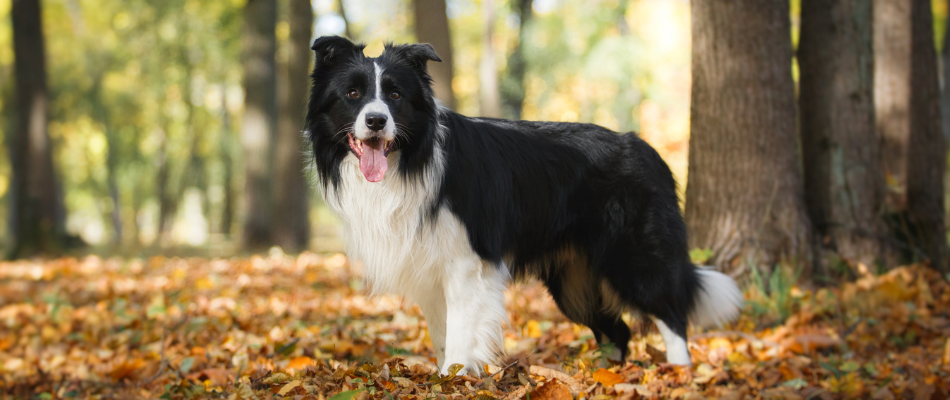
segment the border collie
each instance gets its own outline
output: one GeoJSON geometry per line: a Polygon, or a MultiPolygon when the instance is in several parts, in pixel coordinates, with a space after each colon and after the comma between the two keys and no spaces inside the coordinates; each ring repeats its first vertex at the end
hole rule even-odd
{"type": "Polygon", "coordinates": [[[508,279],[532,276],[543,282],[566,317],[591,328],[600,344],[615,343],[619,359],[626,359],[631,331],[621,318],[623,311],[633,310],[652,319],[665,341],[668,363],[690,364],[686,339],[688,321],[705,326],[725,322],[737,316],[742,296],[733,280],[723,274],[693,266],[688,255],[686,227],[682,217],[671,171],[655,150],[634,133],[619,134],[593,124],[521,121],[466,117],[440,106],[434,98],[426,62],[441,60],[430,44],[388,45],[378,58],[365,57],[362,46],[340,37],[320,37],[312,45],[316,57],[305,127],[326,205],[342,219],[345,248],[350,259],[361,264],[371,292],[397,294],[419,305],[425,316],[441,373],[457,362],[469,373],[481,375],[485,364],[495,362],[503,350],[502,324],[507,321],[503,295],[508,279]]]}

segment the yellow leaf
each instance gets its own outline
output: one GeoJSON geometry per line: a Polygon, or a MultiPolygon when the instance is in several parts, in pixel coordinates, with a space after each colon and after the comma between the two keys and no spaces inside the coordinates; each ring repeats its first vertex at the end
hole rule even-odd
{"type": "Polygon", "coordinates": [[[542,333],[541,334],[540,326],[538,322],[534,320],[529,320],[526,325],[525,330],[526,328],[526,336],[533,338],[540,338],[542,333]]]}
{"type": "Polygon", "coordinates": [[[606,387],[610,387],[616,384],[624,381],[623,376],[602,368],[597,370],[593,373],[593,377],[595,381],[600,383],[606,387]]]}
{"type": "Polygon", "coordinates": [[[287,395],[290,392],[301,385],[301,381],[299,380],[293,380],[282,387],[278,393],[278,395],[283,396],[287,395]]]}

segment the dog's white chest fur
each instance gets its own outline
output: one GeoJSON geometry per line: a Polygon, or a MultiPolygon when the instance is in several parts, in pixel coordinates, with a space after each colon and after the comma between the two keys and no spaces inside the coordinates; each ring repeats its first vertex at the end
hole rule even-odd
{"type": "Polygon", "coordinates": [[[337,191],[330,187],[324,197],[327,205],[343,220],[343,237],[349,258],[360,264],[364,277],[374,294],[399,294],[416,301],[417,293],[433,290],[442,280],[445,265],[449,260],[473,255],[465,231],[459,219],[445,209],[440,209],[435,223],[424,223],[437,191],[441,174],[429,173],[421,179],[408,181],[399,176],[396,166],[399,156],[396,152],[387,157],[390,166],[383,180],[377,183],[369,182],[362,175],[356,157],[348,155],[341,164],[341,184],[337,191]]]}
{"type": "Polygon", "coordinates": [[[405,180],[399,176],[397,168],[399,153],[395,152],[387,157],[389,168],[383,180],[377,183],[368,182],[362,175],[357,158],[349,154],[341,164],[341,184],[336,188],[327,184],[324,196],[326,204],[342,219],[344,243],[351,261],[361,264],[363,276],[374,294],[394,294],[403,296],[420,306],[425,316],[435,352],[443,373],[454,363],[463,364],[468,372],[479,373],[483,365],[494,361],[503,349],[501,323],[508,321],[502,297],[509,274],[504,265],[493,265],[481,259],[470,246],[467,233],[461,221],[445,207],[439,207],[436,218],[428,214],[439,189],[443,166],[439,151],[422,179],[405,180]]]}

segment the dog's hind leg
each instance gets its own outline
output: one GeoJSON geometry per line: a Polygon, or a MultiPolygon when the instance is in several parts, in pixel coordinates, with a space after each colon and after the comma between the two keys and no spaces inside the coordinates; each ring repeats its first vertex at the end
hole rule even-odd
{"type": "Polygon", "coordinates": [[[594,277],[585,264],[575,262],[562,264],[559,268],[554,268],[542,278],[549,291],[562,313],[574,322],[586,325],[593,331],[604,355],[614,361],[624,361],[629,352],[628,345],[631,335],[630,329],[621,318],[623,307],[603,292],[599,280],[594,277]]]}
{"type": "Polygon", "coordinates": [[[660,332],[666,345],[667,362],[673,364],[690,365],[690,358],[687,346],[687,333],[688,315],[692,308],[693,296],[698,287],[695,269],[686,256],[678,257],[666,248],[652,249],[646,246],[650,244],[640,241],[636,247],[621,241],[606,253],[603,268],[606,285],[626,304],[650,316],[660,332]]]}

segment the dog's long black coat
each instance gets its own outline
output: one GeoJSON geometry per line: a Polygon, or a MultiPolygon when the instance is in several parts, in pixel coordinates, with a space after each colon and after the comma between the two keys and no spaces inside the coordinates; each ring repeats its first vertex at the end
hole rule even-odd
{"type": "MultiPolygon", "coordinates": [[[[592,327],[599,339],[626,345],[631,334],[615,304],[632,307],[661,320],[680,337],[686,338],[687,321],[701,287],[698,271],[688,257],[686,229],[679,207],[673,174],[655,150],[633,133],[619,134],[592,124],[515,121],[466,117],[436,106],[430,85],[431,80],[425,69],[426,61],[439,59],[428,45],[387,46],[380,59],[368,59],[362,53],[362,47],[341,38],[319,38],[313,45],[317,57],[306,127],[313,145],[313,155],[324,185],[341,185],[339,165],[348,152],[345,124],[353,122],[362,104],[340,100],[350,84],[366,89],[374,86],[373,61],[390,72],[380,84],[384,91],[399,90],[405,102],[390,102],[394,117],[405,126],[404,136],[396,136],[395,149],[401,152],[398,173],[405,179],[418,179],[435,162],[445,163],[442,179],[429,216],[435,219],[440,208],[446,207],[464,224],[473,250],[485,260],[497,263],[506,262],[515,276],[535,276],[543,280],[562,311],[572,320],[592,327]],[[436,161],[437,147],[441,145],[442,159],[436,161]]],[[[626,355],[627,345],[617,346],[626,355]]]]}
{"type": "MultiPolygon", "coordinates": [[[[676,333],[685,336],[687,321],[698,281],[688,255],[686,229],[678,204],[675,181],[669,168],[654,149],[633,133],[619,134],[592,124],[515,121],[465,117],[455,113],[445,113],[442,122],[449,132],[445,147],[447,168],[439,198],[465,225],[473,248],[484,259],[499,262],[507,258],[515,275],[534,275],[543,279],[565,315],[606,335],[615,343],[626,343],[630,336],[628,328],[605,308],[606,299],[591,301],[587,310],[571,309],[563,299],[565,291],[585,289],[562,279],[560,259],[552,254],[567,247],[581,250],[591,272],[609,282],[620,297],[640,310],[664,320],[676,333]]],[[[588,281],[597,285],[591,292],[600,292],[599,279],[588,281]]]]}

